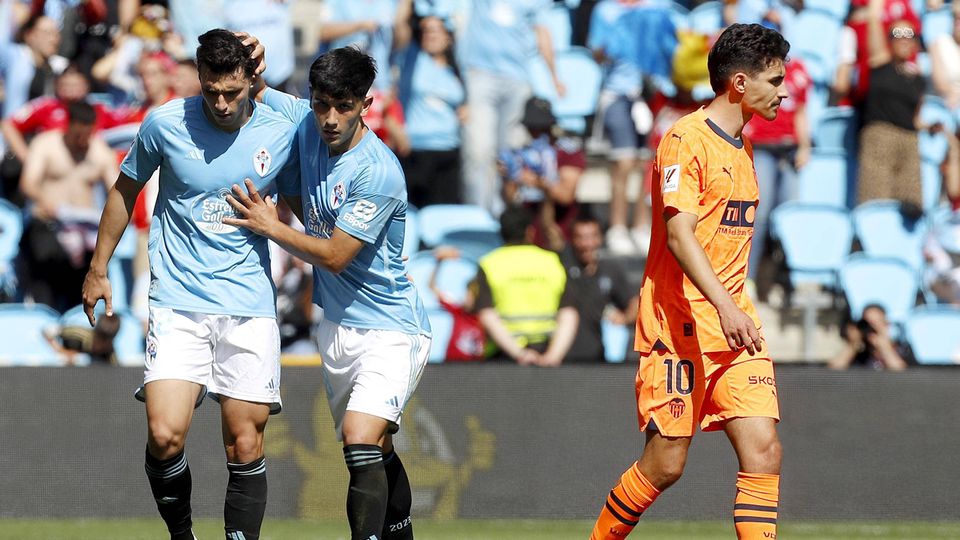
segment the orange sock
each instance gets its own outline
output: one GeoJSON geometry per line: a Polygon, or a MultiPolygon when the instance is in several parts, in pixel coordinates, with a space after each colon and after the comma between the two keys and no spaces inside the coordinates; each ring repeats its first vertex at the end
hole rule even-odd
{"type": "Polygon", "coordinates": [[[627,536],[637,524],[641,515],[654,501],[660,493],[642,474],[637,462],[621,476],[620,483],[612,489],[608,496],[595,525],[590,540],[619,540],[627,536]]]}
{"type": "Polygon", "coordinates": [[[755,540],[776,539],[776,534],[780,475],[739,472],[737,482],[737,492],[734,510],[734,521],[738,540],[755,540]]]}

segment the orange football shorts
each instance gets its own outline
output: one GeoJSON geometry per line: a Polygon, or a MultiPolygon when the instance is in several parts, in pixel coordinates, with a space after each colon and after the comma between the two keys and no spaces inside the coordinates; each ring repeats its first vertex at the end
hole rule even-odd
{"type": "Polygon", "coordinates": [[[654,424],[661,434],[668,437],[688,437],[693,435],[697,424],[705,431],[721,430],[725,421],[741,417],[770,417],[779,422],[779,409],[773,362],[763,352],[751,356],[746,350],[723,352],[677,354],[663,347],[641,354],[635,385],[637,401],[639,426],[642,432],[654,424]]]}

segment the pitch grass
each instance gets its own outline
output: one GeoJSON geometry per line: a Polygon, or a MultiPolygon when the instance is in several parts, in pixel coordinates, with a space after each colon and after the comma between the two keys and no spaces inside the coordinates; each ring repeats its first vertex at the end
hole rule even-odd
{"type": "MultiPolygon", "coordinates": [[[[578,520],[473,520],[440,521],[417,520],[415,526],[417,540],[586,540],[593,522],[578,520]]],[[[137,520],[28,520],[0,519],[0,540],[165,540],[168,536],[159,519],[137,520]]],[[[883,539],[910,540],[960,539],[960,522],[939,523],[919,522],[811,522],[795,523],[781,523],[778,533],[779,540],[803,539],[832,540],[883,539]]],[[[730,540],[736,537],[731,522],[660,522],[651,520],[640,524],[630,538],[668,540],[730,540]]],[[[348,540],[349,534],[345,523],[324,521],[320,522],[293,520],[267,520],[260,540],[348,540]]],[[[219,540],[223,538],[222,524],[211,520],[200,520],[194,528],[199,540],[219,540]]]]}

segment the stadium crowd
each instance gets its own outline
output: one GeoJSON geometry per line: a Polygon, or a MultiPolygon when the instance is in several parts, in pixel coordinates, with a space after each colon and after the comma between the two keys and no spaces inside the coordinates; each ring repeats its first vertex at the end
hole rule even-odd
{"type": "MultiPolygon", "coordinates": [[[[265,79],[272,86],[303,95],[303,48],[318,52],[354,44],[378,60],[373,107],[363,121],[398,155],[406,175],[410,205],[406,253],[438,338],[433,360],[474,360],[493,357],[540,365],[623,360],[636,310],[636,271],[649,243],[649,165],[661,135],[679,118],[712,98],[705,60],[712,40],[727,23],[756,22],[780,30],[793,45],[785,79],[790,94],[774,122],[752,121],[744,134],[752,141],[762,202],[755,210],[750,284],[762,300],[774,286],[791,293],[812,281],[830,293],[851,322],[842,326],[848,343],[834,367],[856,364],[900,368],[909,362],[885,343],[872,360],[867,337],[892,333],[907,345],[916,304],[960,304],[960,4],[936,0],[730,0],[709,2],[656,0],[227,0],[199,3],[176,0],[17,0],[0,4],[3,160],[0,169],[0,211],[6,215],[0,237],[0,296],[7,304],[40,303],[58,312],[62,326],[75,326],[81,284],[94,248],[100,209],[141,120],[156,105],[200,92],[193,54],[198,34],[219,26],[257,35],[268,51],[265,79]],[[820,242],[777,227],[778,218],[810,209],[838,214],[850,230],[833,266],[825,253],[815,268],[800,260],[806,245],[820,242]],[[847,264],[874,258],[905,267],[913,286],[900,298],[888,300],[880,273],[872,290],[860,292],[861,280],[845,279],[847,264]],[[609,204],[582,204],[584,192],[596,186],[584,180],[589,169],[609,171],[609,204]],[[510,302],[518,285],[534,277],[551,293],[510,302]],[[627,187],[639,176],[639,192],[631,204],[627,187]],[[550,339],[577,326],[572,339],[550,339]],[[318,43],[300,43],[317,34],[318,43]]],[[[150,276],[146,248],[156,190],[147,185],[111,270],[126,321],[146,321],[150,276]]],[[[276,248],[272,262],[284,352],[314,354],[310,272],[305,263],[276,248]]],[[[62,330],[47,333],[63,363],[76,361],[63,347],[93,339],[60,339],[62,330]]],[[[951,357],[935,359],[960,362],[960,348],[951,357]]],[[[117,358],[99,349],[95,358],[117,358]]],[[[957,322],[957,313],[937,308],[957,322]]]]}

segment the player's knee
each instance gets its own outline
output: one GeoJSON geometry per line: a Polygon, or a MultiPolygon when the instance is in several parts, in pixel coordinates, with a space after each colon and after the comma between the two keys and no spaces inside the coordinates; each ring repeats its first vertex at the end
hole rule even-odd
{"type": "Polygon", "coordinates": [[[749,455],[745,456],[744,463],[741,465],[745,472],[750,472],[772,474],[779,474],[782,458],[782,447],[778,437],[774,434],[773,436],[756,441],[750,448],[749,455]]]}
{"type": "Polygon", "coordinates": [[[225,444],[225,449],[229,463],[247,463],[257,459],[263,454],[263,435],[255,432],[248,433],[244,432],[236,435],[230,441],[225,444]]]}
{"type": "Polygon", "coordinates": [[[176,455],[183,451],[185,445],[186,435],[182,430],[177,430],[166,424],[158,421],[149,423],[149,444],[152,454],[159,459],[167,459],[176,455]]]}

